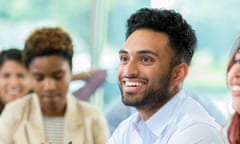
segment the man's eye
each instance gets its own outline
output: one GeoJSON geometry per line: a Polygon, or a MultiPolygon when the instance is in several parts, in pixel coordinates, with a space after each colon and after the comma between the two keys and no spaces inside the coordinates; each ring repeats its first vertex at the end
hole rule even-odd
{"type": "Polygon", "coordinates": [[[152,62],[154,60],[152,58],[148,57],[144,57],[140,60],[143,62],[152,62]]]}
{"type": "Polygon", "coordinates": [[[128,61],[128,57],[124,56],[120,56],[120,61],[123,62],[127,62],[128,61]]]}

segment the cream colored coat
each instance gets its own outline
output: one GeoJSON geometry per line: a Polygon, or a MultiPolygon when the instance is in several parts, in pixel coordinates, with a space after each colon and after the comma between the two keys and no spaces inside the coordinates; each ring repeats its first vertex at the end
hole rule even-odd
{"type": "MultiPolygon", "coordinates": [[[[43,117],[41,113],[38,97],[34,94],[31,94],[23,98],[15,101],[7,105],[0,118],[0,144],[39,144],[46,141],[44,131],[43,117]]],[[[67,108],[65,116],[64,127],[64,144],[68,144],[69,140],[74,144],[106,144],[109,136],[108,128],[106,122],[102,113],[95,108],[83,102],[80,102],[72,96],[70,94],[67,98],[67,108]]]]}

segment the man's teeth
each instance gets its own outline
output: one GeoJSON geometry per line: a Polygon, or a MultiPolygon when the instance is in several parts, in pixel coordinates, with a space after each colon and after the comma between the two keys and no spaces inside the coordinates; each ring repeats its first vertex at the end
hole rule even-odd
{"type": "Polygon", "coordinates": [[[126,82],[125,85],[128,86],[135,86],[136,87],[137,86],[141,86],[143,84],[139,82],[126,82]]]}
{"type": "Polygon", "coordinates": [[[240,91],[240,86],[234,85],[236,86],[232,86],[232,90],[235,91],[240,91]]]}

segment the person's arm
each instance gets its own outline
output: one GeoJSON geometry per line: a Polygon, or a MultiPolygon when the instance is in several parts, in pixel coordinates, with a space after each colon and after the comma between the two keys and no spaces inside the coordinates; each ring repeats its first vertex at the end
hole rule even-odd
{"type": "Polygon", "coordinates": [[[73,94],[76,98],[81,100],[88,101],[90,97],[103,82],[105,81],[107,74],[106,70],[91,70],[91,71],[76,75],[73,75],[72,80],[84,80],[86,81],[85,85],[74,92],[73,93],[73,94]]]}
{"type": "Polygon", "coordinates": [[[86,72],[82,72],[77,74],[73,74],[72,77],[72,81],[78,80],[82,80],[85,81],[89,78],[90,74],[90,71],[86,72]]]}
{"type": "Polygon", "coordinates": [[[98,75],[104,71],[104,73],[107,71],[100,69],[91,69],[91,70],[83,72],[78,73],[76,74],[72,74],[72,81],[79,80],[87,81],[88,79],[92,77],[92,76],[97,74],[98,75]]]}

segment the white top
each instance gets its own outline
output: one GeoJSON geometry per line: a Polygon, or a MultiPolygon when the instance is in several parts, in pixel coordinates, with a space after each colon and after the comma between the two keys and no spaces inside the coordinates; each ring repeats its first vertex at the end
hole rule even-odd
{"type": "Polygon", "coordinates": [[[58,117],[54,118],[44,117],[44,130],[46,138],[46,139],[48,142],[52,142],[54,144],[61,144],[63,143],[63,139],[64,123],[64,117],[58,117]]]}
{"type": "Polygon", "coordinates": [[[225,143],[221,133],[220,127],[201,105],[191,98],[186,96],[185,91],[181,90],[178,94],[174,96],[171,100],[162,107],[150,118],[146,122],[142,122],[138,114],[139,113],[134,113],[127,119],[123,121],[115,131],[112,136],[108,142],[108,144],[223,144],[225,143]]]}

